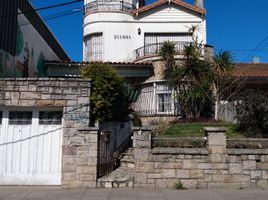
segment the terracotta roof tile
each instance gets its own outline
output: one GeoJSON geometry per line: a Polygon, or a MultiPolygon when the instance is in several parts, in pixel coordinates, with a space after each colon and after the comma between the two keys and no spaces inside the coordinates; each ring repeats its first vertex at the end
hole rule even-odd
{"type": "Polygon", "coordinates": [[[247,77],[256,77],[254,78],[268,77],[268,63],[236,63],[235,65],[235,69],[234,76],[247,77]]]}
{"type": "MultiPolygon", "coordinates": [[[[170,0],[170,2],[172,2],[176,4],[184,7],[199,13],[202,14],[206,14],[206,10],[190,4],[185,2],[181,0],[170,0]]],[[[159,0],[157,1],[152,3],[145,6],[143,6],[138,9],[133,11],[134,14],[143,12],[151,9],[169,2],[169,0],[159,0]]]]}

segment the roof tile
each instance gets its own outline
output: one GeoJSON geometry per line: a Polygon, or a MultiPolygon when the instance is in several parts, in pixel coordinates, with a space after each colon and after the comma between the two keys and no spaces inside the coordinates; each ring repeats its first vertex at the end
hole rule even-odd
{"type": "Polygon", "coordinates": [[[172,2],[176,4],[184,7],[199,13],[202,14],[206,14],[206,10],[190,4],[185,2],[181,0],[159,0],[157,1],[152,3],[145,6],[143,6],[138,9],[133,11],[134,14],[137,14],[151,9],[164,4],[165,3],[172,2]]]}

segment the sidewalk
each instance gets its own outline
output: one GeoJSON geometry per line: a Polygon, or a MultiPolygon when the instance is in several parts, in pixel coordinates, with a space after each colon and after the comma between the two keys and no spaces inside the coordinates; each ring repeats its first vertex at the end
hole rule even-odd
{"type": "Polygon", "coordinates": [[[186,190],[182,191],[178,190],[157,190],[135,189],[103,189],[73,190],[63,190],[59,188],[51,187],[53,188],[45,187],[0,187],[0,200],[193,200],[195,199],[200,200],[268,200],[268,190],[247,189],[243,190],[186,190]]]}

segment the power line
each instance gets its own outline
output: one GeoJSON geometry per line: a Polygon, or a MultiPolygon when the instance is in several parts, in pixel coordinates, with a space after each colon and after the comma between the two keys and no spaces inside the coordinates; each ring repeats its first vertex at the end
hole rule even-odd
{"type": "MultiPolygon", "coordinates": [[[[79,13],[84,9],[80,8],[78,8],[80,9],[75,11],[75,9],[70,10],[61,12],[51,15],[50,15],[43,17],[43,21],[47,21],[62,17],[71,15],[79,13]]],[[[23,21],[25,22],[21,22],[21,23],[17,25],[22,26],[33,24],[32,23],[28,21],[23,21]]]]}
{"type": "Polygon", "coordinates": [[[255,55],[256,55],[256,54],[260,48],[261,48],[268,38],[268,34],[261,42],[262,43],[258,44],[256,48],[241,62],[246,62],[249,58],[255,55]]]}
{"type": "MultiPolygon", "coordinates": [[[[227,49],[228,51],[237,52],[249,52],[250,50],[250,52],[255,50],[253,49],[227,49]]],[[[257,50],[260,51],[268,51],[268,47],[266,50],[266,48],[262,48],[262,49],[257,50]]],[[[217,51],[221,51],[223,49],[214,49],[217,51]]]]}
{"type": "MultiPolygon", "coordinates": [[[[44,10],[51,9],[59,7],[61,7],[77,3],[84,1],[82,0],[75,0],[73,1],[67,2],[53,5],[49,6],[41,7],[33,10],[34,11],[40,11],[44,10]]],[[[11,16],[23,14],[30,12],[32,12],[32,10],[27,10],[29,11],[23,12],[18,12],[6,15],[4,15],[0,16],[0,18],[10,17],[11,16]]]]}

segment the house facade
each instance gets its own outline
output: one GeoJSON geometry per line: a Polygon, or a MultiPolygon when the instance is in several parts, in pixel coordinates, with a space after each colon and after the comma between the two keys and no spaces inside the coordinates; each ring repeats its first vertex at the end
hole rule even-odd
{"type": "Polygon", "coordinates": [[[207,44],[206,31],[206,13],[203,0],[195,0],[194,5],[178,0],[160,0],[144,6],[144,1],[131,0],[121,1],[111,0],[113,1],[101,1],[85,0],[84,31],[83,46],[84,44],[84,60],[90,62],[114,62],[139,63],[150,62],[152,65],[153,73],[138,84],[141,89],[141,94],[134,108],[142,117],[169,116],[174,116],[178,113],[172,93],[172,89],[168,87],[163,79],[164,66],[158,53],[164,41],[171,41],[175,43],[178,54],[176,58],[181,60],[183,47],[191,43],[196,42],[200,45],[203,57],[211,51],[207,44]],[[194,26],[197,30],[192,32],[194,26]]]}

